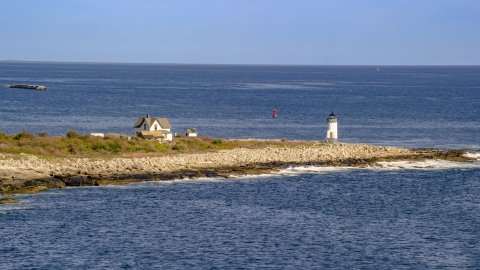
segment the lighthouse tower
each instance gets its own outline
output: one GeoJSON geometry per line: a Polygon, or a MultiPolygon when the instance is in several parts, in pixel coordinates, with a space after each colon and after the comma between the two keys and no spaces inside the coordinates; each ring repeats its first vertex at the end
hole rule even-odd
{"type": "Polygon", "coordinates": [[[337,124],[338,120],[333,112],[332,112],[327,119],[328,127],[328,129],[326,137],[326,142],[329,143],[333,144],[337,143],[338,137],[337,124]]]}

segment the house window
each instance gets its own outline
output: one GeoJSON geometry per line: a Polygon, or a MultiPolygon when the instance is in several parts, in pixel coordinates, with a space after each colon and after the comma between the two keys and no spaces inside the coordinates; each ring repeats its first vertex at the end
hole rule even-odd
{"type": "Polygon", "coordinates": [[[146,126],[148,125],[144,124],[144,130],[148,129],[147,128],[146,126]]]}
{"type": "Polygon", "coordinates": [[[158,125],[156,123],[155,126],[155,130],[157,130],[158,125]]]}

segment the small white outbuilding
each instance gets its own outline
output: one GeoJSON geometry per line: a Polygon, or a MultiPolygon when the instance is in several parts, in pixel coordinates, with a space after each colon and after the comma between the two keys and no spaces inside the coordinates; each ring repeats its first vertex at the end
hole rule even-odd
{"type": "Polygon", "coordinates": [[[191,137],[195,137],[197,136],[197,132],[196,128],[186,128],[183,133],[185,134],[185,136],[191,137]]]}

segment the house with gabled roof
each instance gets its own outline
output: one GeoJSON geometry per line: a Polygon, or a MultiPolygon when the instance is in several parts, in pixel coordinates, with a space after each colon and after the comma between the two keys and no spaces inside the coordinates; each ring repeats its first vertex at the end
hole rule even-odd
{"type": "Polygon", "coordinates": [[[147,117],[139,118],[134,125],[135,134],[136,136],[140,136],[140,132],[145,131],[161,131],[162,135],[163,135],[165,140],[168,141],[172,141],[172,134],[170,130],[171,126],[167,118],[151,118],[149,114],[147,114],[147,117]]]}

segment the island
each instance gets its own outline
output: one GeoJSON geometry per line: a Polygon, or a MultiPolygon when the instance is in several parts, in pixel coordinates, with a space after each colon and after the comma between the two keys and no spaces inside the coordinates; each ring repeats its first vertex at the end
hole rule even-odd
{"type": "Polygon", "coordinates": [[[80,135],[70,131],[67,136],[51,137],[36,137],[26,132],[14,135],[0,134],[3,147],[0,156],[0,191],[3,196],[18,194],[30,194],[53,188],[64,188],[70,186],[95,186],[129,184],[135,182],[206,178],[214,177],[229,178],[243,175],[275,173],[290,166],[312,166],[381,167],[381,162],[396,161],[424,161],[428,159],[437,159],[461,162],[471,162],[477,160],[466,155],[464,150],[410,149],[386,146],[346,143],[329,144],[318,141],[260,140],[262,139],[230,140],[201,137],[190,137],[177,136],[171,144],[165,144],[119,135],[107,135],[103,138],[87,135],[80,135]],[[28,143],[36,147],[28,148],[28,143]],[[39,152],[33,153],[33,148],[39,152]],[[62,154],[58,149],[64,149],[62,154]]]}

